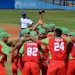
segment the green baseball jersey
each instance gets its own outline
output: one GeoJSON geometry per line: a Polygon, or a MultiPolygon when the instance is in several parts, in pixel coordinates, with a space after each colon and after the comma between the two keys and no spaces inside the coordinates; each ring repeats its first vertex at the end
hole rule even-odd
{"type": "Polygon", "coordinates": [[[24,50],[24,44],[23,44],[19,51],[19,53],[23,54],[24,50]]]}

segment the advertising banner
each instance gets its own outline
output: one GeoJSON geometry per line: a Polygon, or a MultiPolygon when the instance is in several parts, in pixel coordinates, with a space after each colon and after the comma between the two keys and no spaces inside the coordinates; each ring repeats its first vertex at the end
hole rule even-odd
{"type": "MultiPolygon", "coordinates": [[[[53,3],[53,0],[15,0],[15,9],[58,9],[71,10],[75,10],[75,6],[71,4],[69,5],[68,3],[68,6],[64,6],[59,4],[60,3],[59,0],[54,0],[55,4],[51,4],[53,3]]],[[[61,1],[63,4],[63,0],[61,1]]],[[[72,2],[73,2],[73,1],[72,0],[72,2]]]]}

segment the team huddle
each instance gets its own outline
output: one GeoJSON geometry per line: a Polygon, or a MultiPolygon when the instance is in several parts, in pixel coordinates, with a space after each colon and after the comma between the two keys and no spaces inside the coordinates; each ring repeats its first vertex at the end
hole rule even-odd
{"type": "Polygon", "coordinates": [[[18,69],[20,69],[21,74],[24,75],[41,75],[39,74],[44,75],[75,75],[75,32],[69,32],[68,28],[66,28],[56,27],[56,25],[52,23],[46,24],[48,23],[44,23],[42,18],[43,18],[42,16],[44,11],[40,12],[39,11],[40,17],[40,19],[35,25],[31,26],[32,22],[33,23],[30,19],[26,18],[26,13],[24,13],[23,11],[22,16],[24,18],[21,18],[23,22],[20,34],[20,38],[14,41],[10,42],[7,40],[10,38],[10,34],[9,34],[1,28],[0,31],[0,75],[7,75],[7,73],[5,69],[4,63],[7,62],[7,56],[10,52],[12,57],[11,56],[12,71],[12,75],[17,75],[18,69]],[[23,19],[27,22],[26,23],[25,25],[28,25],[26,26],[24,26],[24,22],[23,19]],[[41,69],[41,74],[40,72],[41,69]],[[28,23],[29,21],[29,25],[28,23]]]}

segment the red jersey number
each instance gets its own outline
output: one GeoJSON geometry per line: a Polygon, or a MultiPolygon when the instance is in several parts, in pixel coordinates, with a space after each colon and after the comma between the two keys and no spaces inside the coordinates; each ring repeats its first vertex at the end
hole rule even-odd
{"type": "Polygon", "coordinates": [[[55,42],[54,45],[54,51],[60,51],[60,50],[64,51],[64,42],[58,43],[60,42],[55,42]]]}
{"type": "Polygon", "coordinates": [[[32,49],[32,47],[28,47],[27,50],[27,55],[30,56],[37,56],[38,48],[37,47],[33,47],[32,49]]]}

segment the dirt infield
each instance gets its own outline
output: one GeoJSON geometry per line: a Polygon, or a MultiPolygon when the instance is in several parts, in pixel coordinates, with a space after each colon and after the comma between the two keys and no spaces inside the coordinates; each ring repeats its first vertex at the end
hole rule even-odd
{"type": "Polygon", "coordinates": [[[10,39],[17,39],[19,37],[20,31],[20,27],[18,26],[4,25],[0,26],[0,28],[4,28],[6,32],[10,33],[11,35],[10,39]]]}

